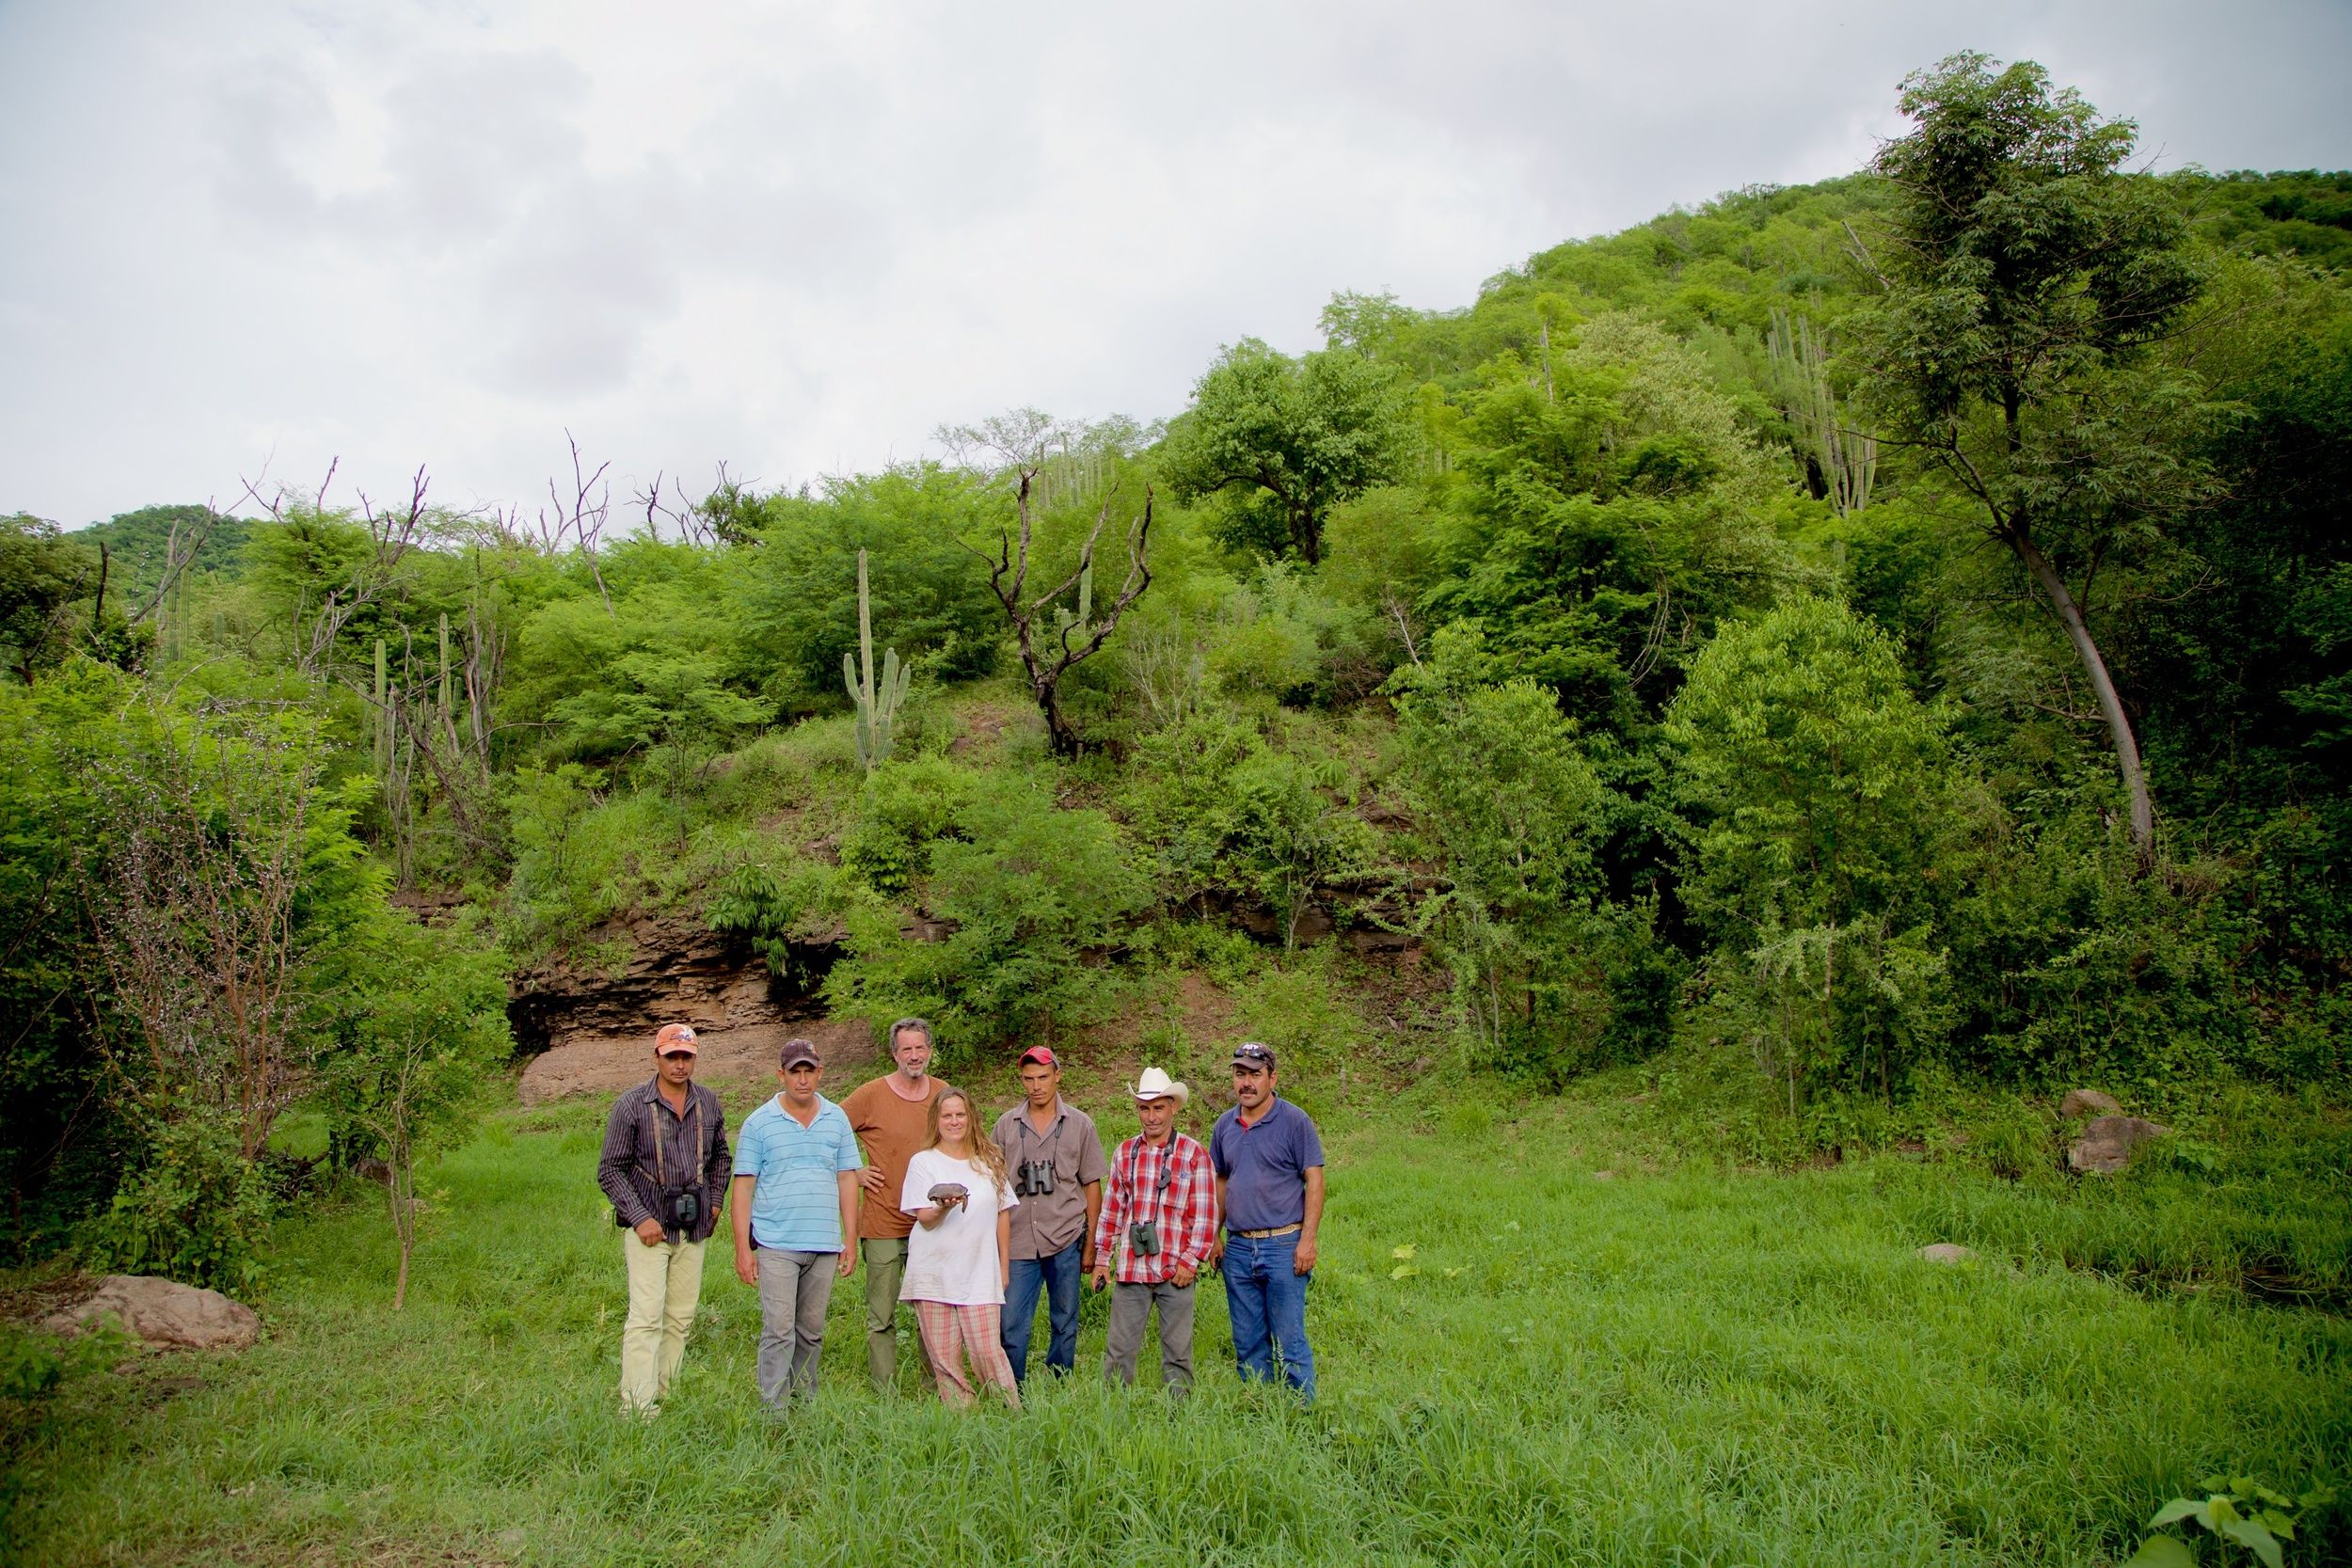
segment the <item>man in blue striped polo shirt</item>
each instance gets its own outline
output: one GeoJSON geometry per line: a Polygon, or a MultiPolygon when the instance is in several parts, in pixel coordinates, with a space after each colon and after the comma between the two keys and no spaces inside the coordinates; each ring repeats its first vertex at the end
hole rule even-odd
{"type": "Polygon", "coordinates": [[[778,1076],[783,1090],[749,1115],[738,1137],[732,1188],[737,1275],[758,1291],[763,1317],[755,1373],[761,1397],[772,1408],[782,1408],[792,1394],[813,1395],[817,1386],[825,1317],[834,1279],[851,1275],[857,1256],[846,1240],[853,1231],[862,1159],[847,1114],[818,1092],[822,1062],[812,1042],[797,1037],[784,1046],[778,1076]]]}

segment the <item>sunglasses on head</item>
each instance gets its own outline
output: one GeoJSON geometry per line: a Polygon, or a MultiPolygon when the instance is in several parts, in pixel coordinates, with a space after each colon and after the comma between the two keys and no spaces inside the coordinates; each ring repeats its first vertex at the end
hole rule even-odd
{"type": "Polygon", "coordinates": [[[1254,1044],[1245,1044],[1236,1048],[1233,1053],[1236,1059],[1269,1065],[1273,1059],[1273,1053],[1264,1046],[1254,1044]]]}

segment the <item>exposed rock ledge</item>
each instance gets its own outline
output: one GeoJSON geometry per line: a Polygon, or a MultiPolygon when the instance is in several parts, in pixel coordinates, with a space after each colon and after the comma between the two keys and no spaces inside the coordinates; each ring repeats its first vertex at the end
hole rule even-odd
{"type": "MultiPolygon", "coordinates": [[[[880,1069],[886,1059],[873,1040],[873,1026],[858,1019],[812,1019],[704,1031],[697,1023],[700,1045],[695,1077],[702,1082],[768,1081],[776,1069],[784,1042],[797,1036],[816,1042],[826,1064],[828,1091],[837,1095],[880,1069]]],[[[650,1031],[621,1037],[580,1037],[542,1053],[527,1066],[519,1085],[520,1098],[527,1105],[572,1094],[609,1094],[649,1078],[653,1070],[650,1031]]]]}
{"type": "Polygon", "coordinates": [[[701,1037],[700,1078],[760,1078],[771,1072],[784,1041],[799,1034],[818,1042],[833,1069],[881,1059],[864,1021],[828,1019],[813,990],[833,959],[833,950],[819,943],[796,956],[810,979],[806,989],[777,982],[748,942],[712,932],[692,913],[665,911],[619,917],[591,931],[578,948],[590,953],[626,948],[627,959],[612,971],[556,958],[516,976],[507,1011],[520,1050],[535,1053],[521,1080],[520,1094],[527,1103],[572,1093],[610,1092],[650,1075],[652,1036],[664,1022],[691,1022],[701,1037]]]}

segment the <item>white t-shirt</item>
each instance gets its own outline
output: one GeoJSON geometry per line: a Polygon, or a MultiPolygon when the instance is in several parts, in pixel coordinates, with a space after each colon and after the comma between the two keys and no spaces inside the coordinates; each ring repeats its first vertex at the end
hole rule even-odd
{"type": "Polygon", "coordinates": [[[899,1300],[932,1301],[960,1306],[1002,1305],[1003,1295],[997,1243],[998,1212],[1019,1206],[1009,1183],[994,1183],[976,1162],[955,1159],[933,1148],[916,1152],[910,1161],[899,1204],[909,1215],[931,1205],[928,1195],[934,1185],[950,1182],[965,1186],[970,1196],[931,1227],[916,1223],[911,1235],[899,1300]]]}

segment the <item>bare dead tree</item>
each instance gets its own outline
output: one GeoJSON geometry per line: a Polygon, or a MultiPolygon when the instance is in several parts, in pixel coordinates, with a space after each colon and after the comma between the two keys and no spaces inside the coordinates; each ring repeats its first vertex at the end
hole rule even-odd
{"type": "Polygon", "coordinates": [[[1081,739],[1063,713],[1058,701],[1058,681],[1069,669],[1101,650],[1129,606],[1144,592],[1151,580],[1147,555],[1153,503],[1152,490],[1147,484],[1144,508],[1129,529],[1129,568],[1120,591],[1103,621],[1092,620],[1093,555],[1116,498],[1107,497],[1079,553],[1077,566],[1066,579],[1030,600],[1023,598],[1030,563],[1034,527],[1030,505],[1032,483],[1044,457],[1041,451],[1035,461],[1020,467],[1015,502],[1019,531],[1000,528],[999,549],[993,556],[976,550],[990,566],[991,587],[1010,621],[1033,695],[1045,720],[1054,752],[1072,759],[1081,752],[1081,739]],[[1041,631],[1039,616],[1051,606],[1055,612],[1052,629],[1041,631]],[[1074,609],[1058,602],[1074,592],[1074,609]]]}
{"type": "MultiPolygon", "coordinates": [[[[297,612],[296,666],[307,678],[323,679],[332,674],[333,656],[345,627],[360,610],[375,603],[397,582],[404,558],[425,544],[431,528],[427,499],[430,483],[426,468],[421,465],[412,477],[411,493],[405,507],[378,508],[363,490],[358,493],[363,520],[370,537],[370,551],[344,580],[328,589],[315,610],[305,604],[297,612]]],[[[273,521],[285,522],[294,494],[281,487],[269,497],[261,495],[259,479],[245,483],[245,498],[266,512],[273,521]]],[[[311,515],[317,515],[339,466],[338,458],[307,503],[311,515]]]]}
{"type": "MultiPolygon", "coordinates": [[[[651,538],[661,539],[664,524],[675,529],[680,541],[704,548],[718,542],[711,526],[711,519],[703,503],[690,499],[683,488],[682,482],[658,471],[649,487],[631,496],[633,505],[643,508],[646,531],[651,538]],[[672,493],[666,499],[662,492],[666,476],[672,493]]],[[[725,466],[720,465],[721,481],[725,482],[725,466]]]]}
{"type": "Polygon", "coordinates": [[[200,523],[190,526],[183,534],[182,520],[175,515],[167,534],[165,562],[160,578],[146,601],[128,616],[129,625],[137,626],[163,605],[184,573],[211,537],[222,515],[208,499],[200,523]]]}
{"type": "Polygon", "coordinates": [[[587,561],[608,616],[615,616],[609,591],[601,576],[599,558],[601,537],[610,511],[609,460],[596,466],[593,472],[587,471],[577,439],[566,430],[573,467],[573,497],[567,504],[552,477],[548,483],[551,511],[542,511],[538,520],[538,533],[551,554],[559,552],[567,534],[587,561]]]}
{"type": "Polygon", "coordinates": [[[1406,608],[1391,583],[1383,589],[1383,605],[1397,626],[1403,648],[1411,663],[1418,669],[1422,663],[1418,651],[1410,618],[1406,608]]]}
{"type": "Polygon", "coordinates": [[[302,1090],[307,1066],[298,1044],[299,1026],[311,1000],[305,990],[295,908],[310,822],[326,752],[314,738],[254,724],[167,736],[148,758],[101,767],[95,781],[108,830],[85,863],[95,935],[113,992],[133,1020],[145,1053],[144,1071],[131,1075],[166,1099],[185,1097],[210,1105],[233,1120],[245,1157],[260,1154],[278,1115],[302,1090]]]}
{"type": "Polygon", "coordinates": [[[1154,729],[1168,729],[1198,709],[1207,680],[1207,640],[1178,617],[1164,625],[1138,624],[1121,642],[1117,654],[1128,673],[1130,687],[1140,699],[1154,729]]]}

